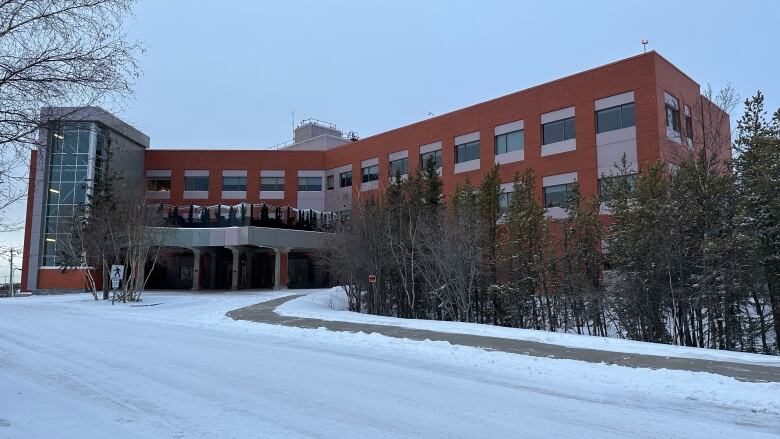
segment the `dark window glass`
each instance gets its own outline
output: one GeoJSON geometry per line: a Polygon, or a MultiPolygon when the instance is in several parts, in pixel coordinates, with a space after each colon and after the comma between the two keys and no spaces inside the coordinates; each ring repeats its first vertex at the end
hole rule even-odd
{"type": "Polygon", "coordinates": [[[543,144],[548,144],[562,141],[575,138],[575,117],[565,119],[547,123],[542,125],[543,137],[543,144]]]}
{"type": "Polygon", "coordinates": [[[88,154],[89,152],[90,132],[87,130],[80,130],[78,137],[77,152],[81,154],[88,154]]]}
{"type": "Polygon", "coordinates": [[[185,184],[185,191],[209,191],[209,176],[185,176],[184,180],[185,184]]]}
{"type": "Polygon", "coordinates": [[[598,111],[596,115],[597,133],[599,133],[616,130],[622,128],[621,117],[621,110],[619,106],[598,111]]]}
{"type": "Polygon", "coordinates": [[[666,126],[674,131],[679,133],[679,126],[680,122],[679,117],[679,110],[668,104],[666,106],[666,126]]]}
{"type": "Polygon", "coordinates": [[[685,124],[686,136],[687,138],[693,140],[693,136],[692,117],[689,115],[685,117],[685,124]]]}
{"type": "Polygon", "coordinates": [[[78,130],[68,130],[64,132],[64,143],[63,152],[67,154],[73,154],[77,152],[77,148],[78,130]]]}
{"type": "Polygon", "coordinates": [[[404,158],[396,160],[389,162],[389,168],[390,176],[393,177],[397,175],[408,175],[408,158],[404,158]]]}
{"type": "Polygon", "coordinates": [[[261,191],[284,191],[284,177],[269,177],[261,177],[260,182],[261,187],[261,191]]]}
{"type": "Polygon", "coordinates": [[[340,187],[351,187],[352,185],[352,173],[351,171],[347,171],[340,174],[340,187]]]}
{"type": "Polygon", "coordinates": [[[379,168],[377,164],[372,166],[362,168],[362,183],[366,183],[379,180],[379,168]]]}
{"type": "Polygon", "coordinates": [[[495,137],[495,154],[504,154],[510,152],[522,150],[524,149],[524,131],[522,130],[506,133],[495,137]]]}
{"type": "Polygon", "coordinates": [[[322,177],[298,177],[298,191],[322,191],[322,177]]]}
{"type": "Polygon", "coordinates": [[[574,139],[576,134],[575,133],[575,120],[574,118],[571,118],[564,120],[564,140],[574,139]]]}
{"type": "Polygon", "coordinates": [[[168,192],[171,188],[171,181],[170,177],[148,177],[147,180],[147,191],[168,192]]]}
{"type": "Polygon", "coordinates": [[[559,185],[549,186],[543,188],[544,204],[546,208],[555,207],[560,207],[567,208],[571,206],[573,200],[572,199],[573,184],[563,184],[559,185]]]}
{"type": "Polygon", "coordinates": [[[456,145],[456,163],[461,163],[473,160],[476,160],[480,158],[479,150],[480,148],[480,144],[478,140],[473,142],[466,143],[464,144],[456,145]]]}
{"type": "Polygon", "coordinates": [[[334,175],[330,175],[326,177],[327,183],[327,190],[331,190],[334,189],[335,185],[335,177],[334,175]]]}
{"type": "Polygon", "coordinates": [[[597,133],[601,133],[628,127],[634,126],[634,104],[632,103],[622,105],[601,110],[596,112],[596,129],[597,133]]]}
{"type": "Polygon", "coordinates": [[[621,105],[622,125],[623,128],[629,127],[635,125],[635,118],[634,103],[630,103],[622,106],[621,105]]]}
{"type": "Polygon", "coordinates": [[[442,161],[441,150],[436,150],[429,152],[420,154],[421,167],[425,167],[427,162],[432,159],[436,163],[437,167],[441,167],[442,161]]]}
{"type": "Polygon", "coordinates": [[[222,191],[246,191],[247,183],[246,177],[240,176],[223,176],[222,191]]]}

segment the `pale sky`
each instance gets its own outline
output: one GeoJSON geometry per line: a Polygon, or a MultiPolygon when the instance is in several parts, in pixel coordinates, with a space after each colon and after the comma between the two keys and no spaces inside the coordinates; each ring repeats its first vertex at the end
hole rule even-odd
{"type": "MultiPolygon", "coordinates": [[[[438,115],[642,52],[641,39],[649,39],[648,48],[657,51],[704,86],[710,83],[715,90],[731,83],[743,99],[762,89],[769,109],[780,107],[780,57],[776,39],[780,2],[678,1],[566,1],[525,2],[511,1],[297,1],[293,2],[149,0],[140,2],[128,27],[131,37],[145,41],[146,51],[138,59],[143,72],[131,101],[118,111],[118,116],[150,136],[152,148],[200,147],[229,148],[265,148],[292,138],[292,122],[313,116],[365,137],[423,119],[431,112],[438,115]]],[[[22,245],[23,232],[0,234],[0,245],[22,245]]],[[[0,279],[8,273],[7,263],[0,260],[0,279]]],[[[24,217],[23,203],[12,213],[24,217]]]]}

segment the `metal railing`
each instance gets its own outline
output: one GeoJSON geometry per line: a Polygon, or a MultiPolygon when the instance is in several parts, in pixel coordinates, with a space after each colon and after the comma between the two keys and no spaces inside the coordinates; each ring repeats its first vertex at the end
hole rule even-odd
{"type": "Polygon", "coordinates": [[[242,203],[234,205],[219,204],[210,206],[191,205],[172,205],[162,204],[154,205],[165,227],[204,228],[250,226],[313,231],[331,231],[339,224],[350,217],[348,211],[336,212],[319,211],[311,209],[299,209],[288,206],[275,206],[265,203],[256,204],[248,203],[242,203]]]}

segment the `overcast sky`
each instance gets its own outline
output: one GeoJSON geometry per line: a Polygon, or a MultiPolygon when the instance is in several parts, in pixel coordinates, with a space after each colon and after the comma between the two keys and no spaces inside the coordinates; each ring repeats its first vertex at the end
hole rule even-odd
{"type": "MultiPolygon", "coordinates": [[[[130,37],[145,41],[146,50],[139,60],[143,73],[137,84],[135,97],[117,115],[150,136],[152,148],[210,147],[217,148],[265,148],[292,138],[292,122],[312,117],[328,121],[364,137],[423,119],[430,113],[440,114],[640,53],[642,38],[649,39],[648,50],[653,48],[701,84],[718,89],[730,83],[744,99],[760,89],[766,94],[768,108],[780,107],[780,59],[776,40],[780,2],[674,1],[615,2],[419,1],[354,2],[332,1],[259,2],[254,0],[210,2],[190,0],[141,1],[129,26],[130,37]]],[[[0,244],[22,244],[23,232],[0,234],[0,244]]],[[[8,274],[4,262],[0,262],[0,277],[8,274]]],[[[23,204],[14,210],[20,219],[24,215],[23,204]]]]}

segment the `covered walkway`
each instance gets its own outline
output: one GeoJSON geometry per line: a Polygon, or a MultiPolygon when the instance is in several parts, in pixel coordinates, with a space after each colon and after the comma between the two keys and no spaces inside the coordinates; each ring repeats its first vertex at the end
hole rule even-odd
{"type": "Polygon", "coordinates": [[[160,244],[164,249],[159,262],[152,270],[148,288],[189,289],[193,290],[210,289],[228,289],[233,290],[253,288],[310,288],[327,284],[327,275],[316,268],[312,255],[322,244],[325,237],[325,232],[282,229],[265,227],[241,226],[237,227],[202,228],[179,228],[173,227],[153,228],[152,232],[159,236],[160,244]]]}

